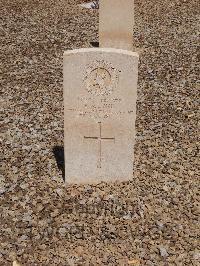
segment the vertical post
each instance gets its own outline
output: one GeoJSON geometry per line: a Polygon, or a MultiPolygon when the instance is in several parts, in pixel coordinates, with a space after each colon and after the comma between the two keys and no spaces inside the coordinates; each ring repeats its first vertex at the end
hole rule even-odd
{"type": "Polygon", "coordinates": [[[127,50],[133,51],[133,37],[134,15],[134,0],[100,0],[99,21],[99,37],[100,47],[115,48],[127,50]]]}

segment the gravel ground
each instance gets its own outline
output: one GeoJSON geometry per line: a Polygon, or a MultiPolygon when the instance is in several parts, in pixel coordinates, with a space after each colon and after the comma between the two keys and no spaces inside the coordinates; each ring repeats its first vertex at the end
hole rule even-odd
{"type": "Polygon", "coordinates": [[[62,160],[63,136],[62,55],[65,50],[83,47],[91,47],[90,42],[98,41],[98,10],[82,9],[77,5],[84,1],[68,0],[0,0],[0,43],[1,59],[0,78],[2,95],[1,99],[2,123],[1,127],[2,155],[2,167],[0,185],[0,222],[1,226],[0,245],[0,265],[5,266],[10,265],[16,259],[24,265],[132,265],[137,266],[200,265],[198,214],[199,187],[198,142],[198,106],[199,92],[197,84],[197,15],[199,7],[197,0],[135,0],[136,25],[134,31],[134,47],[140,54],[137,120],[137,138],[135,150],[135,163],[133,180],[129,182],[110,184],[102,183],[96,186],[65,186],[62,177],[63,164],[62,160]]]}

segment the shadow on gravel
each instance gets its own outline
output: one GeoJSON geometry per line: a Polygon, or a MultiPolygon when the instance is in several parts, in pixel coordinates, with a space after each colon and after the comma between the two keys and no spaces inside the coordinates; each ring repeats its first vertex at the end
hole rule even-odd
{"type": "Polygon", "coordinates": [[[90,46],[91,45],[94,47],[99,47],[99,42],[90,42],[90,46]]]}
{"type": "Polygon", "coordinates": [[[53,146],[53,152],[57,163],[58,169],[62,171],[62,177],[65,182],[65,171],[64,156],[64,147],[59,146],[55,146],[54,148],[53,146]]]}

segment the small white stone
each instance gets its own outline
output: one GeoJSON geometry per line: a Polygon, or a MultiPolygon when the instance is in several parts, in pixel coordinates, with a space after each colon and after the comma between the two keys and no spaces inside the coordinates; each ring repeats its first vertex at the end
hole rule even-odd
{"type": "Polygon", "coordinates": [[[169,254],[168,253],[165,247],[159,247],[160,255],[163,257],[168,257],[169,254]]]}
{"type": "Polygon", "coordinates": [[[66,233],[67,232],[66,228],[63,228],[63,227],[59,229],[59,231],[60,235],[64,236],[66,233]]]}
{"type": "Polygon", "coordinates": [[[200,252],[195,252],[193,256],[194,259],[196,260],[200,260],[200,252]]]}

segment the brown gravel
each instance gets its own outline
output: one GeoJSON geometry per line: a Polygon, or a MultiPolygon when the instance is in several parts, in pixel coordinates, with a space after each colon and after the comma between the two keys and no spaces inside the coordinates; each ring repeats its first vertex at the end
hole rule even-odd
{"type": "Polygon", "coordinates": [[[199,89],[197,85],[197,16],[199,8],[197,0],[135,0],[136,25],[134,33],[134,48],[140,52],[137,122],[137,142],[135,150],[135,161],[134,178],[130,182],[115,184],[100,184],[96,186],[64,186],[61,171],[57,165],[53,150],[58,146],[63,147],[62,55],[64,50],[83,47],[90,47],[90,41],[98,41],[98,11],[81,9],[77,4],[83,2],[76,0],[0,0],[0,25],[1,61],[0,78],[2,95],[1,99],[2,123],[1,129],[2,151],[2,167],[0,185],[0,221],[1,225],[0,246],[0,265],[8,266],[16,259],[24,265],[138,265],[160,266],[173,265],[200,265],[198,214],[199,195],[198,134],[198,111],[199,89]]]}

